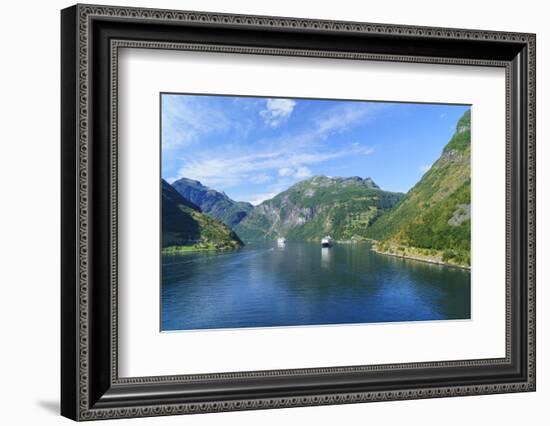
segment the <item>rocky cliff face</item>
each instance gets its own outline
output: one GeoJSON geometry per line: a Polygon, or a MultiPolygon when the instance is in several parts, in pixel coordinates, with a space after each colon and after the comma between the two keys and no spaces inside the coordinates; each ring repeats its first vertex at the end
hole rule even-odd
{"type": "Polygon", "coordinates": [[[234,201],[224,193],[215,190],[203,185],[198,181],[186,178],[182,178],[172,183],[172,185],[181,196],[200,207],[203,212],[221,221],[230,227],[236,226],[254,208],[250,203],[234,201]]]}
{"type": "Polygon", "coordinates": [[[368,227],[379,215],[390,208],[401,199],[402,194],[383,191],[369,178],[316,176],[298,183],[273,198],[258,205],[234,230],[243,240],[271,240],[281,236],[291,240],[317,240],[328,234],[338,239],[364,238],[368,227]]]}

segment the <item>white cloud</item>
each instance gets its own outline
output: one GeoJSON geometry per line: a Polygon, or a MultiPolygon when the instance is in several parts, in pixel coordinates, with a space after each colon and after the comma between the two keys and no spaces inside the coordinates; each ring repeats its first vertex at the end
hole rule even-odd
{"type": "Polygon", "coordinates": [[[198,140],[200,136],[216,132],[222,132],[228,129],[233,125],[231,120],[229,120],[221,110],[210,107],[201,98],[195,97],[189,97],[178,95],[163,95],[162,100],[162,149],[169,149],[177,147],[182,147],[190,145],[198,140]]]}
{"type": "Polygon", "coordinates": [[[295,177],[300,179],[304,178],[309,177],[312,175],[312,171],[307,167],[303,166],[301,166],[296,170],[295,177]]]}
{"type": "Polygon", "coordinates": [[[323,115],[317,120],[316,127],[317,136],[322,137],[326,137],[332,133],[346,131],[350,126],[360,122],[364,122],[371,118],[372,114],[384,107],[381,103],[376,105],[370,104],[353,103],[349,104],[343,105],[334,108],[323,115]]]}
{"type": "Polygon", "coordinates": [[[282,177],[294,177],[298,179],[303,179],[308,177],[312,175],[312,172],[308,167],[304,166],[299,166],[294,168],[288,167],[284,167],[279,169],[278,171],[278,175],[282,177]]]}
{"type": "Polygon", "coordinates": [[[211,153],[207,156],[189,161],[186,165],[179,170],[178,176],[200,180],[203,184],[214,187],[221,185],[227,187],[249,182],[252,176],[267,174],[272,170],[281,177],[297,180],[311,176],[312,172],[308,166],[351,155],[368,155],[374,150],[361,144],[351,144],[339,150],[322,152],[303,148],[295,152],[283,148],[277,151],[250,153],[231,155],[226,152],[221,153],[216,156],[211,153]]]}
{"type": "MultiPolygon", "coordinates": [[[[381,108],[377,105],[364,105],[360,103],[338,105],[320,114],[297,132],[281,134],[277,137],[260,140],[246,146],[240,145],[238,138],[229,141],[221,134],[219,149],[202,151],[198,149],[191,155],[185,156],[183,166],[174,175],[198,180],[208,186],[215,188],[235,188],[241,185],[258,184],[265,184],[260,193],[240,197],[256,204],[269,198],[299,181],[311,176],[320,163],[350,156],[368,155],[374,150],[363,142],[351,141],[338,143],[333,146],[325,141],[335,133],[343,134],[355,124],[362,124],[381,108]]],[[[294,101],[286,99],[269,99],[264,101],[266,108],[260,113],[268,125],[276,126],[292,115],[295,105],[294,101]]]]}
{"type": "Polygon", "coordinates": [[[283,177],[292,175],[293,173],[293,169],[286,167],[284,167],[278,170],[278,172],[279,176],[283,176],[283,177]]]}
{"type": "Polygon", "coordinates": [[[260,204],[264,201],[268,200],[274,197],[282,191],[271,191],[273,192],[269,192],[258,194],[254,194],[248,197],[248,199],[244,200],[256,206],[260,204]]]}
{"type": "Polygon", "coordinates": [[[260,115],[264,120],[266,124],[272,127],[277,127],[289,118],[293,111],[296,104],[296,102],[292,100],[288,99],[267,99],[265,109],[260,111],[260,115]]]}
{"type": "Polygon", "coordinates": [[[272,176],[266,173],[260,173],[262,174],[257,174],[252,176],[249,178],[250,182],[254,183],[255,184],[260,184],[268,182],[272,180],[273,179],[272,176]]]}

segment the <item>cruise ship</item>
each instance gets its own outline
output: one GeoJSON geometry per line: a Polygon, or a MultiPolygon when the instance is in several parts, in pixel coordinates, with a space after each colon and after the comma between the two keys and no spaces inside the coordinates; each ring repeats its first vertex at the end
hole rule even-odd
{"type": "Polygon", "coordinates": [[[332,237],[328,236],[326,236],[321,239],[321,246],[327,248],[325,247],[330,247],[333,245],[333,241],[332,237]]]}

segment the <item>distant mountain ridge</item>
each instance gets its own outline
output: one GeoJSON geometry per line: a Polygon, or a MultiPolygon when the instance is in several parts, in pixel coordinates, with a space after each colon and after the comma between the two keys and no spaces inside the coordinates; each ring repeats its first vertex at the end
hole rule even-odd
{"type": "Polygon", "coordinates": [[[164,251],[171,248],[181,250],[182,248],[189,249],[231,249],[240,247],[244,244],[235,233],[223,223],[201,212],[199,207],[183,197],[166,181],[162,179],[162,247],[164,251]]]}
{"type": "Polygon", "coordinates": [[[200,207],[203,212],[221,221],[232,228],[242,221],[254,207],[251,203],[235,201],[228,197],[225,193],[217,191],[204,185],[199,181],[186,178],[180,178],[172,183],[172,187],[182,196],[187,200],[200,207]]]}
{"type": "Polygon", "coordinates": [[[366,229],[385,211],[391,208],[402,198],[403,194],[384,191],[370,178],[352,177],[330,177],[321,175],[299,182],[274,197],[259,204],[234,229],[243,241],[272,240],[278,237],[285,237],[289,240],[318,240],[328,233],[337,240],[360,239],[366,237],[366,229]]]}
{"type": "Polygon", "coordinates": [[[469,109],[457,122],[455,133],[444,148],[440,157],[424,175],[421,179],[392,210],[379,218],[370,228],[367,233],[369,237],[381,241],[380,251],[395,254],[412,252],[416,249],[423,253],[448,262],[466,266],[470,264],[470,242],[471,232],[470,228],[471,182],[471,114],[469,109]]]}

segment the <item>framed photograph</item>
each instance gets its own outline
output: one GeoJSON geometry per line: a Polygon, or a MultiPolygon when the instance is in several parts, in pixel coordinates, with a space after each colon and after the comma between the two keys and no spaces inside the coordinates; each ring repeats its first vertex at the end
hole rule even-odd
{"type": "Polygon", "coordinates": [[[535,35],[487,31],[85,5],[77,5],[61,11],[62,87],[62,343],[61,412],[74,421],[514,392],[535,391],[535,35]]]}

